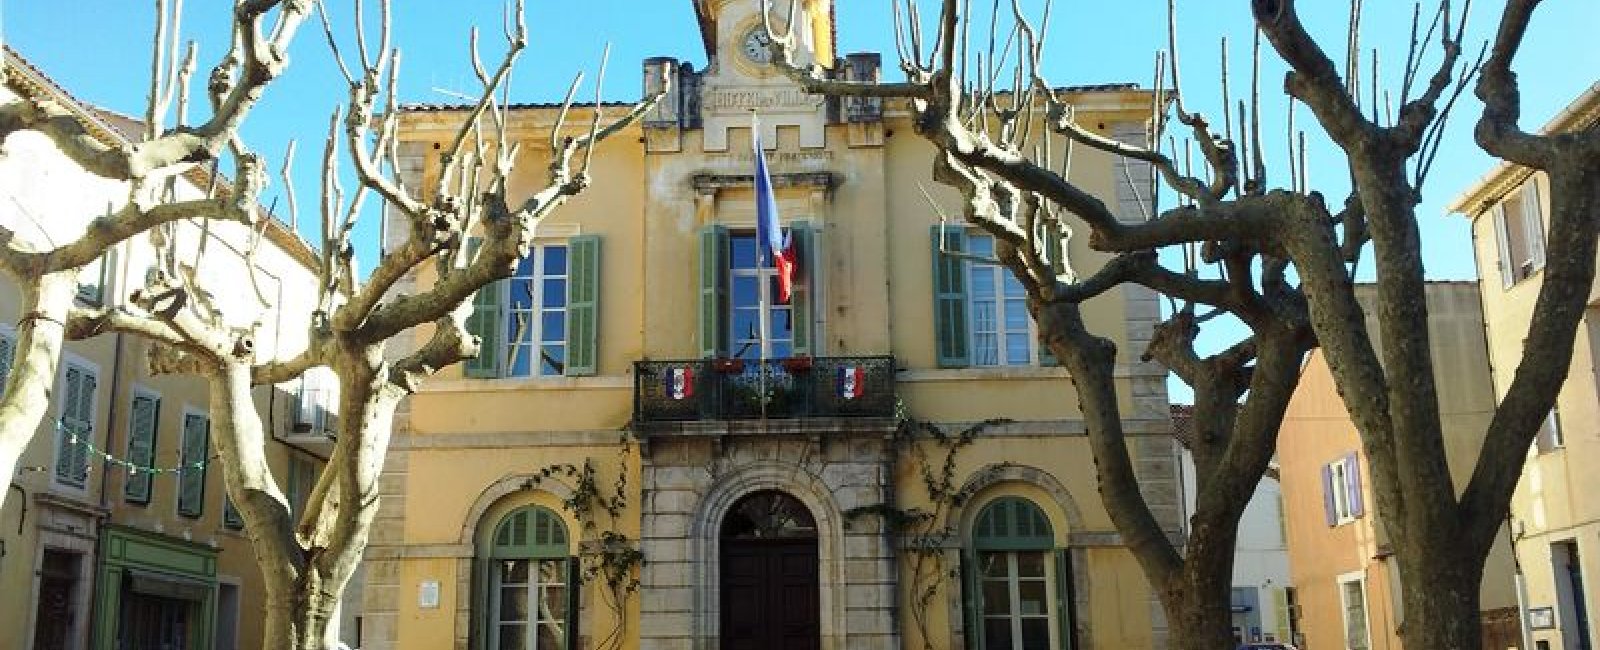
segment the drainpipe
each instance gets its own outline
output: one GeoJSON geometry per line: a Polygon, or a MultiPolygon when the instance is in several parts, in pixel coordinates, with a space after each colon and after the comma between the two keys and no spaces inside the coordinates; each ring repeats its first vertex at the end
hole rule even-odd
{"type": "Polygon", "coordinates": [[[1522,650],[1534,650],[1529,617],[1527,586],[1516,545],[1519,537],[1516,533],[1509,513],[1506,518],[1506,528],[1514,569],[1514,581],[1517,603],[1522,650]]]}
{"type": "MultiPolygon", "coordinates": [[[[897,546],[898,538],[886,518],[880,517],[884,542],[890,554],[889,570],[889,581],[892,586],[889,615],[893,639],[890,644],[894,647],[901,647],[904,638],[900,628],[902,592],[899,577],[900,559],[897,546]]],[[[893,512],[897,507],[896,491],[895,487],[893,441],[885,439],[886,447],[882,462],[883,490],[883,498],[885,505],[885,512],[893,512]]]]}
{"type": "Polygon", "coordinates": [[[99,490],[99,505],[103,508],[109,509],[108,488],[110,473],[114,465],[110,458],[114,449],[113,435],[116,428],[120,402],[121,367],[123,354],[124,334],[118,331],[114,336],[114,348],[109,395],[110,403],[108,410],[104,452],[99,490]]]}

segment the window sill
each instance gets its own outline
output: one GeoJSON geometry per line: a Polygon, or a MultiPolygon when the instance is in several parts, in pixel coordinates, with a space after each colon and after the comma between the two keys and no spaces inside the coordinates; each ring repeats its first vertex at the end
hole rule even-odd
{"type": "Polygon", "coordinates": [[[518,378],[481,379],[475,378],[437,379],[424,382],[419,393],[447,393],[546,390],[607,390],[630,389],[634,386],[630,376],[605,376],[518,378]]]}
{"type": "Polygon", "coordinates": [[[1060,379],[1069,377],[1067,370],[1061,367],[1019,366],[994,366],[942,369],[920,369],[899,371],[896,375],[896,381],[907,383],[990,379],[995,380],[1025,380],[1060,379]]]}

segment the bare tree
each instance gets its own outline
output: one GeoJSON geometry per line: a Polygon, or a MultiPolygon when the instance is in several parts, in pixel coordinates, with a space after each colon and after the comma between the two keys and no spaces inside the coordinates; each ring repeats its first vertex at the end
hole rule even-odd
{"type": "MultiPolygon", "coordinates": [[[[162,123],[176,112],[180,123],[187,105],[186,88],[195,68],[195,47],[180,54],[181,0],[158,0],[155,5],[158,29],[153,56],[153,74],[143,140],[126,147],[111,146],[96,138],[69,109],[52,101],[26,98],[0,107],[0,143],[18,132],[31,131],[49,137],[61,152],[92,174],[128,183],[128,199],[122,207],[89,221],[85,230],[69,243],[48,245],[0,228],[0,270],[21,288],[23,316],[18,323],[18,347],[0,404],[0,471],[9,477],[16,469],[21,454],[35,434],[49,404],[69,312],[77,289],[79,271],[117,244],[166,224],[203,217],[254,224],[260,220],[256,200],[266,180],[259,158],[239,148],[235,134],[268,85],[288,67],[284,53],[310,9],[309,1],[240,0],[234,9],[232,47],[212,71],[207,92],[214,113],[205,123],[165,129],[162,123]],[[213,161],[233,148],[237,185],[217,196],[179,201],[173,198],[174,177],[202,162],[213,161]]],[[[51,214],[46,218],[77,222],[82,216],[51,214]]],[[[6,68],[8,78],[19,71],[6,68]]]]}
{"type": "MultiPolygon", "coordinates": [[[[654,94],[607,123],[600,97],[604,58],[586,125],[567,124],[583,75],[574,78],[549,141],[549,183],[529,196],[512,196],[508,182],[522,151],[509,130],[507,78],[528,40],[522,0],[506,12],[504,59],[491,71],[479,60],[477,33],[472,34],[473,66],[483,90],[441,158],[442,173],[435,188],[409,188],[396,178],[400,51],[390,45],[390,2],[380,0],[381,24],[376,48],[369,49],[360,0],[356,4],[356,66],[346,65],[325,13],[321,16],[329,44],[348,85],[349,104],[331,115],[321,163],[321,259],[316,273],[318,298],[305,349],[258,359],[254,327],[235,327],[211,297],[227,287],[206,287],[198,270],[205,260],[158,256],[158,268],[130,298],[97,309],[73,306],[76,271],[117,242],[147,231],[160,252],[179,219],[223,219],[253,224],[259,219],[256,200],[267,179],[262,160],[237,137],[238,125],[268,83],[282,71],[288,41],[316,3],[312,0],[238,0],[232,48],[213,72],[207,89],[216,115],[203,126],[183,126],[183,87],[193,66],[193,49],[183,66],[167,64],[176,53],[178,7],[159,0],[154,79],[146,140],[122,151],[95,143],[59,106],[28,103],[0,108],[0,133],[32,128],[47,134],[76,161],[98,174],[131,181],[129,208],[94,223],[72,244],[41,252],[11,237],[0,265],[32,289],[22,335],[24,349],[0,409],[6,465],[10,469],[41,419],[63,338],[82,339],[114,330],[152,340],[151,371],[199,375],[209,383],[212,434],[230,498],[237,506],[263,572],[267,596],[264,648],[324,649],[338,644],[338,613],[344,588],[359,563],[378,504],[378,485],[397,405],[437,370],[479,354],[479,340],[464,329],[474,293],[490,283],[511,276],[544,217],[589,186],[593,147],[643,116],[660,96],[654,94]],[[302,511],[296,517],[266,462],[268,432],[251,394],[254,387],[289,382],[318,366],[331,369],[340,386],[337,442],[302,511]],[[402,243],[386,251],[365,281],[357,273],[352,233],[369,194],[375,194],[407,224],[402,243]],[[183,164],[215,159],[226,149],[237,163],[237,184],[226,198],[174,203],[170,178],[183,164]],[[413,293],[396,292],[397,284],[425,267],[439,269],[436,283],[413,293]],[[361,183],[347,199],[339,181],[342,147],[361,183]],[[178,127],[163,131],[161,122],[175,93],[179,98],[178,127]],[[424,343],[406,350],[414,330],[423,333],[424,343]]],[[[293,144],[283,167],[287,184],[293,144]]]]}
{"type": "Polygon", "coordinates": [[[1352,189],[1341,205],[1330,206],[1305,178],[1303,134],[1291,133],[1288,187],[1272,187],[1263,154],[1258,71],[1233,123],[1232,106],[1223,106],[1224,134],[1181,101],[1175,5],[1169,0],[1169,49],[1157,62],[1157,100],[1147,141],[1130,143],[1104,137],[1074,121],[1073,106],[1039,73],[1052,4],[1034,22],[1016,0],[991,10],[1011,14],[1009,38],[990,21],[987,42],[972,39],[971,0],[943,0],[931,39],[923,35],[916,1],[895,2],[897,49],[906,82],[849,82],[797,64],[786,26],[768,26],[775,63],[811,93],[906,100],[919,135],[935,145],[934,179],[959,191],[964,221],[995,236],[998,258],[1024,285],[1042,338],[1071,373],[1097,465],[1100,490],[1112,519],[1162,600],[1178,648],[1232,648],[1227,605],[1238,520],[1268,461],[1305,352],[1320,345],[1374,468],[1374,488],[1401,570],[1408,645],[1465,650],[1479,647],[1479,585],[1487,552],[1506,513],[1525,452],[1564,379],[1575,331],[1592,283],[1600,202],[1600,132],[1532,136],[1517,127],[1519,100],[1510,64],[1538,0],[1509,1],[1487,63],[1462,56],[1467,9],[1440,1],[1425,32],[1421,3],[1415,9],[1397,110],[1360,73],[1360,2],[1353,3],[1343,70],[1305,30],[1291,0],[1251,0],[1257,30],[1291,69],[1283,84],[1291,106],[1303,103],[1346,157],[1352,189]],[[1470,483],[1457,491],[1446,464],[1429,341],[1416,205],[1442,135],[1443,121],[1482,63],[1477,93],[1488,105],[1477,127],[1478,142],[1492,154],[1551,174],[1550,263],[1514,383],[1494,416],[1470,483]],[[1174,307],[1142,355],[1162,362],[1194,389],[1198,501],[1183,551],[1164,534],[1141,495],[1125,441],[1113,379],[1116,345],[1086,328],[1081,303],[1131,283],[1166,295],[1174,307]],[[1129,219],[1074,183],[1067,172],[1073,146],[1083,146],[1152,165],[1178,204],[1129,219]],[[1203,325],[1220,315],[1237,316],[1249,333],[1216,355],[1200,356],[1194,343],[1203,325]],[[1354,268],[1369,249],[1377,267],[1376,334],[1354,294],[1354,268]],[[1112,257],[1090,275],[1077,275],[1065,242],[1079,226],[1089,229],[1089,246],[1112,257]],[[1180,155],[1175,137],[1159,141],[1172,117],[1188,137],[1180,155]],[[1424,54],[1437,46],[1437,65],[1425,79],[1424,54]],[[1191,164],[1190,145],[1201,153],[1198,173],[1191,164]]]}

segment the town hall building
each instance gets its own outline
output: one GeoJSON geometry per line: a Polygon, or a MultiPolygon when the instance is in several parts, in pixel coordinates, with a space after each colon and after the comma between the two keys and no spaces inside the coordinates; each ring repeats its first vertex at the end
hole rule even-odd
{"type": "MultiPolygon", "coordinates": [[[[672,57],[644,61],[645,93],[669,77],[672,89],[647,118],[596,149],[593,186],[546,221],[515,276],[477,294],[470,325],[483,341],[483,355],[430,381],[402,408],[382,485],[382,511],[374,524],[359,611],[363,650],[457,648],[499,649],[800,650],[1162,648],[1167,626],[1153,593],[1099,500],[1094,464],[1071,380],[1041,347],[1019,283],[994,262],[990,236],[939,217],[921,187],[955,214],[956,196],[930,178],[935,148],[915,134],[908,105],[891,101],[834,99],[807,94],[768,65],[757,0],[695,0],[709,66],[699,69],[672,57]],[[792,297],[778,300],[774,271],[758,265],[751,110],[757,111],[779,215],[799,258],[792,297]]],[[[1163,368],[1138,360],[1160,315],[1154,293],[1124,287],[1085,305],[1085,320],[1119,345],[1118,387],[1132,454],[1154,514],[1177,538],[1181,498],[1163,368]]],[[[400,165],[408,187],[435,187],[441,150],[454,136],[470,107],[411,104],[402,115],[400,165]]],[[[1080,121],[1113,138],[1144,142],[1153,94],[1130,83],[1065,89],[1080,121]]],[[[1130,220],[1145,218],[1149,168],[1079,148],[1070,175],[1130,220]]],[[[877,79],[883,66],[879,54],[836,55],[832,0],[799,0],[809,57],[844,79],[877,79]]],[[[509,110],[509,133],[523,145],[512,195],[542,188],[557,105],[523,104],[509,110]]],[[[1081,273],[1104,261],[1079,237],[1071,242],[1081,273]]],[[[620,116],[623,106],[573,106],[568,122],[586,127],[594,109],[620,116]]]]}

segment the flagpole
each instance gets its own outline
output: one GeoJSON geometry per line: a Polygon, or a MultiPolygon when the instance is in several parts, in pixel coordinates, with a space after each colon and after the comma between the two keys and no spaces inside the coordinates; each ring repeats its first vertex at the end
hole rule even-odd
{"type": "MultiPolygon", "coordinates": [[[[770,354],[770,344],[768,334],[770,323],[768,292],[770,285],[764,271],[772,261],[772,254],[765,241],[758,241],[758,271],[757,275],[759,356],[759,392],[760,416],[764,421],[767,416],[767,364],[770,354]]],[[[754,153],[758,161],[763,154],[759,134],[759,123],[756,110],[751,108],[751,134],[754,153]]],[[[755,178],[752,183],[759,183],[761,179],[755,178]]],[[[757,202],[761,200],[757,191],[757,202]]]]}

